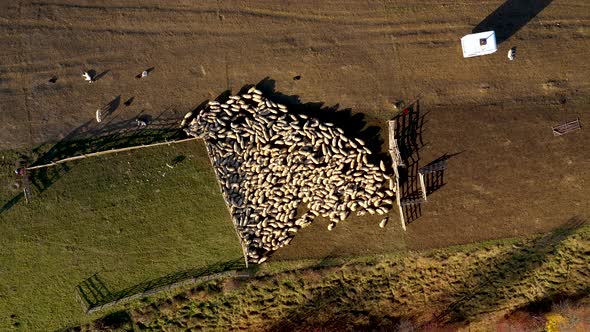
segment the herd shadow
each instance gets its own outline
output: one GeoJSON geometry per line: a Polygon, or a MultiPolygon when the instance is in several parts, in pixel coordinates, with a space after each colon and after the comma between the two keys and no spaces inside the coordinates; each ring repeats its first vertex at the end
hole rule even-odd
{"type": "Polygon", "coordinates": [[[351,108],[340,108],[340,105],[327,106],[322,102],[302,102],[299,96],[282,94],[276,90],[276,81],[267,77],[254,85],[246,85],[239,90],[239,94],[246,93],[248,89],[254,86],[263,93],[263,95],[271,101],[285,105],[291,113],[298,114],[303,114],[315,118],[321,122],[329,122],[340,128],[344,131],[344,135],[350,138],[358,138],[364,141],[366,145],[372,152],[369,159],[373,162],[378,162],[379,160],[388,161],[387,155],[382,151],[383,141],[381,133],[381,127],[374,125],[369,125],[366,114],[353,112],[351,108]]]}
{"type": "Polygon", "coordinates": [[[494,30],[496,34],[496,41],[498,45],[510,38],[512,36],[548,6],[554,0],[507,0],[499,7],[473,28],[472,32],[476,33],[494,30]]]}

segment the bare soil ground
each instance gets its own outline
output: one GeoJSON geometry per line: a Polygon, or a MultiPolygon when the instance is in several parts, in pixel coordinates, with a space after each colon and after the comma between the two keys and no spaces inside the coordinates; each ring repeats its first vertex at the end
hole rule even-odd
{"type": "MultiPolygon", "coordinates": [[[[268,77],[276,81],[276,89],[284,94],[299,96],[302,102],[320,102],[363,114],[367,125],[381,125],[394,115],[393,100],[410,100],[420,95],[421,113],[426,113],[419,164],[423,166],[445,154],[457,154],[450,159],[444,186],[433,193],[405,234],[401,235],[395,214],[391,215],[394,235],[383,250],[399,247],[418,249],[540,232],[555,228],[573,216],[589,215],[590,161],[587,148],[590,134],[586,129],[557,139],[551,132],[551,125],[579,117],[583,125],[589,120],[585,110],[590,101],[590,65],[587,58],[590,47],[590,4],[585,0],[554,1],[500,45],[498,53],[480,58],[462,59],[459,39],[504,3],[500,1],[299,1],[290,2],[246,1],[5,1],[0,4],[0,143],[3,150],[60,140],[85,122],[93,119],[95,110],[121,95],[122,101],[135,97],[130,107],[120,107],[114,116],[124,120],[143,114],[178,117],[205,100],[268,77]],[[91,69],[102,75],[94,85],[82,80],[82,71],[91,69]],[[517,59],[511,63],[505,56],[509,48],[517,46],[517,59]],[[135,75],[150,67],[156,68],[146,79],[136,80],[135,75]],[[59,79],[54,83],[48,82],[54,75],[59,79]]],[[[338,227],[327,237],[324,225],[315,225],[301,233],[277,258],[339,254],[354,240],[359,247],[382,240],[374,238],[378,220],[373,220],[370,230],[351,233],[357,224],[369,222],[361,219],[338,227]]]]}

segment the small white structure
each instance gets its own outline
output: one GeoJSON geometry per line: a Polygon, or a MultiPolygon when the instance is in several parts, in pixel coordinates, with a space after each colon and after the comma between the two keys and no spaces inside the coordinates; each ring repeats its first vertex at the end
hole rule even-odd
{"type": "Polygon", "coordinates": [[[470,34],[465,36],[461,38],[462,49],[464,58],[479,56],[485,55],[493,53],[497,51],[497,47],[495,33],[494,31],[480,32],[482,33],[470,34]]]}

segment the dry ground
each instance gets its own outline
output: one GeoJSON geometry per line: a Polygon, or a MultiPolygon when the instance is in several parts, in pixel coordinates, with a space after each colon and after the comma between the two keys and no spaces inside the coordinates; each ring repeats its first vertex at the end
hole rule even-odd
{"type": "MultiPolygon", "coordinates": [[[[3,1],[0,5],[0,143],[2,149],[31,146],[65,137],[70,131],[94,117],[94,110],[120,95],[123,101],[135,96],[134,104],[117,112],[118,118],[131,118],[142,112],[152,115],[178,116],[229,88],[235,90],[268,77],[276,81],[278,92],[299,96],[303,102],[322,102],[365,115],[368,124],[381,124],[393,115],[392,100],[410,100],[421,94],[421,109],[427,113],[419,164],[424,165],[446,153],[461,153],[451,158],[444,185],[422,209],[422,216],[410,225],[406,234],[389,237],[391,244],[384,245],[373,237],[379,230],[364,231],[360,236],[350,232],[358,221],[339,227],[326,239],[325,225],[315,225],[303,232],[277,257],[290,258],[328,254],[343,251],[349,241],[386,247],[426,248],[547,231],[575,215],[585,217],[590,213],[588,186],[590,163],[586,146],[590,138],[588,129],[558,139],[552,136],[550,126],[579,116],[583,124],[588,121],[589,87],[590,5],[586,0],[555,1],[504,43],[496,54],[480,58],[462,59],[459,39],[498,7],[503,1],[294,1],[290,2],[246,1],[3,1]],[[81,71],[90,69],[106,73],[95,85],[82,81],[81,71]],[[148,79],[137,81],[133,77],[148,67],[156,67],[148,79]],[[505,54],[512,45],[518,48],[517,60],[509,63],[505,54]],[[59,79],[53,84],[47,82],[54,74],[59,79]]],[[[398,226],[386,231],[399,233],[398,226]]]]}

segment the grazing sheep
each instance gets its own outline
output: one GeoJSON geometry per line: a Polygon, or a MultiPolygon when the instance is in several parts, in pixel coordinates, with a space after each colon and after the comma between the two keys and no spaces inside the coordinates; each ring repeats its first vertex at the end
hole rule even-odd
{"type": "Polygon", "coordinates": [[[507,56],[510,61],[514,60],[516,55],[516,47],[512,47],[514,48],[511,48],[508,52],[507,56]]]}

